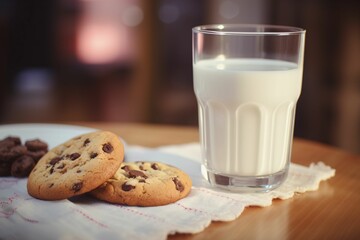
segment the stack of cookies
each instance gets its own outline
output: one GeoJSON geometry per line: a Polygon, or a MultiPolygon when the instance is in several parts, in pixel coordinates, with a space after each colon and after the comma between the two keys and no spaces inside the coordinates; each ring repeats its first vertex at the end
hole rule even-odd
{"type": "Polygon", "coordinates": [[[48,146],[45,142],[38,139],[27,140],[23,145],[21,139],[16,136],[8,136],[0,141],[0,176],[6,176],[21,177],[27,177],[37,162],[48,150],[48,146]]]}
{"type": "Polygon", "coordinates": [[[36,198],[46,200],[56,200],[65,199],[85,193],[89,193],[98,199],[113,203],[140,206],[155,206],[168,204],[183,198],[189,194],[191,187],[191,179],[186,173],[172,166],[161,163],[141,161],[137,162],[123,162],[124,156],[124,148],[122,143],[116,135],[110,132],[104,131],[98,131],[79,136],[71,139],[64,143],[52,149],[40,159],[29,175],[27,187],[29,194],[36,198]]]}

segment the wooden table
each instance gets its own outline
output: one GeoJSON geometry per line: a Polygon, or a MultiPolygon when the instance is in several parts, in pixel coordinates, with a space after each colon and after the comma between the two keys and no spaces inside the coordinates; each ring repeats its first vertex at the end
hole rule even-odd
{"type": "MultiPolygon", "coordinates": [[[[335,177],[320,184],[319,190],[296,195],[292,198],[287,200],[275,200],[272,206],[264,208],[256,207],[247,208],[236,220],[229,222],[214,222],[200,234],[179,234],[169,237],[169,239],[275,239],[360,239],[360,156],[356,156],[336,148],[305,140],[295,139],[293,149],[292,162],[307,165],[314,162],[322,161],[337,170],[335,177]]],[[[75,124],[113,131],[124,138],[128,144],[134,144],[152,147],[163,145],[193,142],[198,140],[198,132],[196,128],[137,124],[93,123],[80,122],[75,124]]]]}

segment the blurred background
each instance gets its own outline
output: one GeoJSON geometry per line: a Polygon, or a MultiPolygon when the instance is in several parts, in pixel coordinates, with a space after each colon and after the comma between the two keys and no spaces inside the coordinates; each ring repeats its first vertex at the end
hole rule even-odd
{"type": "Polygon", "coordinates": [[[330,144],[354,152],[360,153],[360,0],[333,0],[329,1],[313,0],[109,0],[54,0],[38,1],[16,0],[0,0],[0,123],[78,121],[138,122],[197,126],[197,106],[192,83],[191,28],[200,24],[223,23],[254,23],[288,25],[305,28],[307,32],[303,88],[297,109],[295,136],[330,144]]]}

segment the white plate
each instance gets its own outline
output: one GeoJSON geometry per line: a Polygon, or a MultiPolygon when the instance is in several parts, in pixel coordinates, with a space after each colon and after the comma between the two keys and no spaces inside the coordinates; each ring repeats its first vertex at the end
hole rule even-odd
{"type": "Polygon", "coordinates": [[[8,136],[16,136],[20,137],[23,143],[27,140],[38,138],[48,143],[50,149],[66,141],[75,136],[95,131],[98,129],[71,125],[57,124],[9,124],[7,125],[0,125],[0,140],[8,136]]]}

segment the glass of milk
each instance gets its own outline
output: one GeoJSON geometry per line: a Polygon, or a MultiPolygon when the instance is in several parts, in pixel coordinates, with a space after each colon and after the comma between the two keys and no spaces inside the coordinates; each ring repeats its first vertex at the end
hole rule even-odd
{"type": "Polygon", "coordinates": [[[287,177],[291,154],[296,104],[301,92],[305,35],[305,30],[296,27],[261,25],[206,25],[193,28],[193,67],[194,89],[198,104],[200,137],[202,156],[202,172],[205,178],[213,185],[233,191],[248,192],[267,192],[281,185],[287,177]]]}

